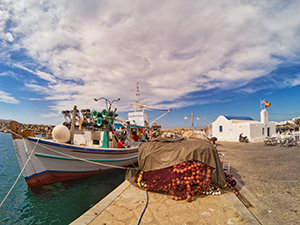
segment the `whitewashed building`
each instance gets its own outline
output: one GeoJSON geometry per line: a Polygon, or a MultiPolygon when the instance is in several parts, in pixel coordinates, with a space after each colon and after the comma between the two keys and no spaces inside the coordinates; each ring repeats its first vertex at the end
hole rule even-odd
{"type": "Polygon", "coordinates": [[[242,133],[243,136],[247,136],[250,142],[261,142],[266,137],[270,137],[276,133],[276,127],[275,122],[268,122],[268,113],[266,109],[263,109],[260,114],[261,121],[254,121],[251,117],[231,116],[226,116],[220,115],[212,124],[212,136],[217,137],[218,140],[223,141],[231,141],[235,142],[239,141],[239,135],[242,133]]]}

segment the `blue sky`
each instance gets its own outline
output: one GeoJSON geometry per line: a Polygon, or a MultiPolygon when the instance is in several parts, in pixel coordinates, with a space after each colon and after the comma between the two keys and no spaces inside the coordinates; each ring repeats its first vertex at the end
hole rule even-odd
{"type": "MultiPolygon", "coordinates": [[[[268,109],[270,120],[279,121],[300,116],[300,40],[300,1],[191,1],[170,0],[166,1],[149,0],[141,1],[126,0],[96,1],[32,1],[28,0],[12,1],[4,0],[0,4],[0,119],[14,119],[24,123],[36,123],[57,124],[62,122],[61,110],[70,109],[74,104],[81,108],[99,109],[105,106],[93,101],[93,97],[122,98],[116,105],[122,117],[126,120],[127,112],[132,110],[131,104],[135,101],[136,82],[139,82],[143,102],[149,106],[159,108],[174,108],[172,112],[159,121],[165,128],[191,127],[191,120],[183,120],[184,116],[193,113],[202,119],[194,123],[199,127],[216,119],[219,114],[242,116],[248,116],[259,120],[260,99],[265,99],[273,105],[268,109]]],[[[148,112],[150,120],[155,118],[159,113],[148,112]]]]}

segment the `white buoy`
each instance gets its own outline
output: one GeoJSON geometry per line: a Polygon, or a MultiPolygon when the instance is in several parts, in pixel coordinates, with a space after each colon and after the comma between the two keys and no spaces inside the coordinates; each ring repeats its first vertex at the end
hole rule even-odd
{"type": "Polygon", "coordinates": [[[62,125],[59,125],[55,126],[55,127],[52,132],[52,136],[54,140],[61,143],[65,143],[70,141],[70,131],[66,126],[62,125]]]}

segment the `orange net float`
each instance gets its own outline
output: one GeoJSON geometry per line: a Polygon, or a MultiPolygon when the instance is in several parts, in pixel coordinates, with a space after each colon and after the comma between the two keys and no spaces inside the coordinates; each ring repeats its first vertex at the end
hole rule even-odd
{"type": "Polygon", "coordinates": [[[137,173],[135,177],[135,182],[142,188],[146,189],[150,191],[154,191],[169,194],[173,196],[172,199],[177,200],[181,200],[186,199],[187,201],[191,201],[193,196],[198,195],[206,195],[211,194],[215,195],[221,193],[219,189],[215,184],[211,178],[212,168],[206,164],[200,162],[198,161],[192,160],[190,161],[183,162],[176,165],[161,169],[150,171],[137,173]]]}

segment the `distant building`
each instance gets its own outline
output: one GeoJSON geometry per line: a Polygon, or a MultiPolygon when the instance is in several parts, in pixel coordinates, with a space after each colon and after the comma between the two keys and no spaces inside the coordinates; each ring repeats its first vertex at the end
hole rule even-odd
{"type": "Polygon", "coordinates": [[[235,142],[239,141],[239,135],[242,133],[243,136],[247,136],[250,142],[258,142],[262,141],[266,137],[270,137],[276,133],[276,127],[275,122],[268,122],[268,113],[266,109],[263,109],[260,114],[261,118],[261,121],[254,121],[251,117],[231,116],[226,116],[220,115],[212,124],[212,136],[217,137],[218,140],[223,141],[231,141],[235,142]]]}

